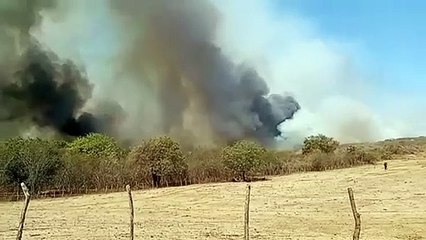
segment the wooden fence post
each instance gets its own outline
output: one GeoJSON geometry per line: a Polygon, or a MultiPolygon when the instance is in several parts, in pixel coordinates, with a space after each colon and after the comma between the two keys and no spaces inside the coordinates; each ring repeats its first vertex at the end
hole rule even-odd
{"type": "Polygon", "coordinates": [[[134,212],[132,196],[131,191],[130,185],[126,185],[126,189],[129,197],[130,217],[130,239],[133,240],[134,238],[134,212]]]}
{"type": "Polygon", "coordinates": [[[22,181],[21,186],[25,196],[25,200],[24,207],[21,213],[20,223],[19,224],[17,238],[15,239],[20,240],[22,239],[22,237],[23,231],[25,218],[28,207],[30,200],[30,196],[29,191],[25,184],[22,181]]]}
{"type": "Polygon", "coordinates": [[[245,240],[249,240],[249,212],[250,198],[251,186],[249,185],[247,185],[246,198],[245,203],[245,207],[244,224],[244,238],[245,240]]]}
{"type": "Polygon", "coordinates": [[[360,215],[357,211],[355,202],[352,188],[348,188],[348,192],[352,210],[355,222],[355,229],[353,235],[353,240],[359,240],[359,238],[361,230],[361,222],[360,215]]]}

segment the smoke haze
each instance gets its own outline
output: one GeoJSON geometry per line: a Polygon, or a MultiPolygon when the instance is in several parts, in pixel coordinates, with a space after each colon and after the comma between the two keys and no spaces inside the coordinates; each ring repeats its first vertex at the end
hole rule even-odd
{"type": "MultiPolygon", "coordinates": [[[[208,139],[212,143],[224,143],[250,137],[271,146],[275,138],[281,135],[278,125],[291,118],[301,107],[293,97],[275,94],[269,96],[269,88],[264,80],[253,67],[233,62],[225,56],[214,42],[219,15],[213,5],[206,1],[129,1],[111,1],[111,8],[117,25],[121,31],[121,39],[124,43],[117,69],[124,81],[123,86],[127,84],[147,88],[155,94],[148,101],[156,102],[159,113],[156,122],[160,125],[155,131],[162,134],[170,134],[180,138],[191,138],[185,140],[208,139]],[[185,115],[199,124],[190,126],[186,125],[185,115]]],[[[105,132],[117,126],[107,126],[103,118],[81,111],[91,97],[92,87],[84,71],[68,60],[62,60],[54,53],[39,44],[29,31],[39,27],[42,9],[54,10],[55,1],[27,1],[11,2],[1,9],[9,14],[3,14],[1,26],[5,29],[19,32],[18,37],[7,41],[8,49],[18,45],[20,52],[8,53],[17,62],[12,66],[2,66],[12,72],[2,74],[2,106],[5,110],[1,120],[5,122],[27,120],[41,127],[48,127],[64,135],[78,136],[93,132],[105,132]],[[17,15],[23,18],[15,19],[17,15]]],[[[146,98],[136,98],[132,104],[144,109],[146,98]]],[[[143,92],[136,88],[126,94],[138,95],[143,92]]],[[[144,125],[144,119],[139,119],[139,124],[144,125]]]]}
{"type": "Polygon", "coordinates": [[[132,34],[128,39],[128,48],[124,57],[125,61],[124,72],[136,75],[136,81],[149,81],[157,92],[161,111],[162,130],[168,134],[173,130],[180,132],[190,130],[190,134],[195,135],[205,132],[203,128],[199,129],[185,129],[184,122],[185,111],[192,116],[201,113],[206,118],[214,139],[230,141],[248,137],[257,139],[266,144],[271,144],[275,137],[282,133],[277,129],[278,125],[291,118],[300,107],[296,100],[289,96],[276,95],[268,97],[269,89],[263,78],[251,67],[231,62],[214,43],[219,18],[217,10],[207,1],[186,0],[177,2],[169,1],[137,1],[128,0],[118,2],[112,0],[112,6],[118,18],[121,18],[121,26],[124,31],[132,34]],[[198,109],[190,109],[191,101],[199,104],[198,109]]]}
{"type": "Polygon", "coordinates": [[[11,1],[0,2],[0,107],[0,128],[3,137],[26,133],[37,127],[43,135],[50,131],[60,135],[83,135],[89,132],[102,132],[114,135],[123,140],[137,141],[144,138],[168,133],[188,145],[224,144],[242,138],[251,138],[268,145],[290,146],[301,142],[307,135],[321,133],[334,137],[343,142],[369,141],[412,134],[405,125],[391,117],[386,117],[373,110],[369,77],[357,69],[353,52],[357,51],[351,44],[323,37],[314,24],[308,20],[292,14],[272,16],[265,1],[239,0],[227,1],[187,0],[177,1],[121,0],[76,0],[71,4],[65,1],[11,1]]]}

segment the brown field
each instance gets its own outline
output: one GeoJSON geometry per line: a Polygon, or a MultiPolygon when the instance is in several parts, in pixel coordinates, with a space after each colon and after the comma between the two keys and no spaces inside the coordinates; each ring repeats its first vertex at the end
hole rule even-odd
{"type": "MultiPolygon", "coordinates": [[[[251,216],[251,239],[352,239],[353,219],[347,195],[347,187],[352,187],[362,220],[361,239],[380,240],[405,239],[410,240],[426,239],[426,160],[393,160],[389,162],[389,169],[386,173],[380,164],[325,172],[302,173],[279,177],[274,177],[269,181],[252,183],[251,216]]],[[[242,239],[245,184],[240,183],[195,185],[183,187],[157,189],[134,192],[135,210],[135,229],[136,239],[242,239]]],[[[27,217],[23,239],[126,239],[128,231],[128,202],[127,195],[124,191],[119,193],[31,201],[27,217]]],[[[0,239],[14,239],[22,202],[1,202],[0,207],[0,239]]]]}

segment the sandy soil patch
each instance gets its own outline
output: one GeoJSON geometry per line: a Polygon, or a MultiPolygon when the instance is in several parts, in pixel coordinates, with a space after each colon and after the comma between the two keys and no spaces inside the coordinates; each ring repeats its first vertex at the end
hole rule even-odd
{"type": "MultiPolygon", "coordinates": [[[[252,183],[251,216],[251,239],[312,239],[319,240],[342,239],[351,239],[354,224],[347,193],[347,187],[352,187],[362,220],[361,239],[381,240],[404,239],[413,240],[426,239],[426,160],[389,160],[389,171],[384,171],[382,165],[368,166],[324,172],[303,173],[280,177],[274,177],[269,181],[252,183]]],[[[242,239],[245,183],[225,183],[158,189],[134,192],[135,210],[135,232],[138,239],[242,239]]],[[[24,239],[126,239],[128,231],[128,200],[124,188],[122,193],[118,193],[43,200],[33,200],[30,204],[24,232],[24,239]]],[[[0,239],[14,239],[22,203],[2,202],[0,206],[0,239]]]]}

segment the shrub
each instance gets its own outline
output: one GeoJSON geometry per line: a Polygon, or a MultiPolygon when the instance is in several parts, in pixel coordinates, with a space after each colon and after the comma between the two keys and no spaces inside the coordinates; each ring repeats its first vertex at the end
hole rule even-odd
{"type": "Polygon", "coordinates": [[[281,174],[285,172],[286,172],[285,167],[284,157],[282,157],[286,154],[283,152],[279,152],[271,150],[266,150],[262,157],[262,158],[260,162],[259,170],[265,175],[272,175],[281,174]]]}
{"type": "Polygon", "coordinates": [[[127,152],[120,146],[114,138],[102,134],[92,133],[85,136],[76,138],[66,146],[66,151],[62,156],[64,167],[61,172],[59,177],[55,181],[57,187],[67,187],[78,191],[87,188],[93,188],[97,189],[110,186],[116,184],[117,180],[122,178],[121,173],[121,169],[127,152]]]}
{"type": "Polygon", "coordinates": [[[339,156],[333,153],[332,153],[316,152],[318,153],[307,155],[308,160],[311,164],[311,171],[322,171],[341,168],[345,166],[345,164],[339,156]]]}
{"type": "Polygon", "coordinates": [[[335,151],[339,145],[339,142],[333,139],[334,138],[327,137],[324,135],[320,134],[315,136],[310,136],[306,138],[305,137],[304,144],[302,150],[303,154],[308,154],[317,151],[324,153],[331,153],[335,151]]]}
{"type": "Polygon", "coordinates": [[[36,192],[45,184],[49,183],[54,177],[62,165],[61,158],[61,144],[56,141],[42,140],[37,138],[33,139],[26,139],[19,137],[10,139],[3,143],[1,148],[0,155],[1,160],[4,164],[4,172],[3,174],[5,183],[16,185],[22,182],[26,182],[32,192],[36,192]]]}
{"type": "Polygon", "coordinates": [[[67,151],[62,157],[63,165],[64,166],[60,171],[55,180],[55,185],[60,187],[64,187],[69,190],[74,189],[81,189],[85,187],[90,187],[95,185],[93,180],[95,175],[95,172],[99,165],[101,165],[99,159],[94,159],[91,156],[79,153],[67,151]]]}
{"type": "Polygon", "coordinates": [[[131,155],[137,162],[143,166],[145,173],[149,173],[161,176],[167,185],[172,185],[183,184],[184,180],[186,179],[188,167],[185,161],[185,157],[182,151],[180,144],[169,137],[165,136],[154,138],[144,142],[141,146],[136,148],[132,151],[131,155]]]}
{"type": "Polygon", "coordinates": [[[222,161],[220,161],[221,157],[221,153],[220,149],[215,148],[211,149],[200,148],[196,148],[189,152],[186,157],[188,165],[188,171],[190,183],[191,182],[199,183],[210,182],[226,181],[231,175],[224,165],[222,161]]]}
{"type": "Polygon", "coordinates": [[[310,171],[311,169],[311,163],[305,159],[303,155],[294,153],[295,152],[289,151],[281,151],[276,153],[278,158],[282,165],[280,169],[281,171],[277,173],[280,174],[288,174],[298,172],[303,172],[310,171]]]}
{"type": "Polygon", "coordinates": [[[389,159],[390,159],[394,156],[398,156],[405,155],[414,154],[418,153],[422,151],[421,148],[414,143],[408,141],[404,141],[400,140],[402,141],[389,142],[385,142],[385,143],[382,148],[383,154],[383,156],[389,159]]]}
{"type": "Polygon", "coordinates": [[[347,161],[350,166],[366,164],[372,164],[376,163],[379,159],[379,157],[371,152],[370,152],[355,146],[351,145],[347,147],[345,156],[344,156],[346,161],[347,161]]]}
{"type": "Polygon", "coordinates": [[[242,178],[243,182],[247,180],[247,175],[254,171],[257,167],[261,166],[261,161],[264,156],[266,149],[254,142],[245,140],[236,142],[232,145],[225,147],[222,151],[222,157],[225,166],[238,176],[242,178]]]}

